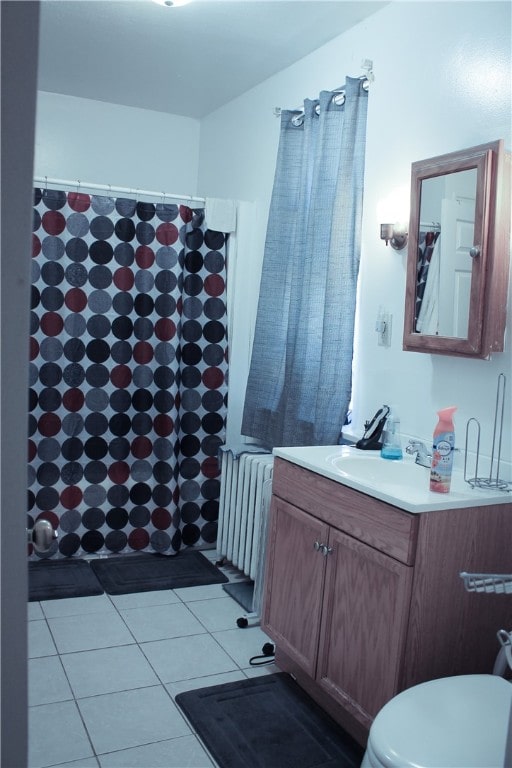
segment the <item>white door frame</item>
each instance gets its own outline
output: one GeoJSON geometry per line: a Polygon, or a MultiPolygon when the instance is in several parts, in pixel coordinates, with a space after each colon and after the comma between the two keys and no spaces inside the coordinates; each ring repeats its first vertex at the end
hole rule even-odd
{"type": "Polygon", "coordinates": [[[28,710],[27,677],[27,540],[26,532],[27,474],[28,356],[33,165],[38,56],[39,0],[28,2],[0,2],[1,58],[1,192],[0,309],[1,316],[0,447],[1,451],[0,502],[0,588],[1,610],[0,638],[1,642],[0,682],[0,765],[12,768],[23,768],[27,763],[27,730],[28,710]]]}

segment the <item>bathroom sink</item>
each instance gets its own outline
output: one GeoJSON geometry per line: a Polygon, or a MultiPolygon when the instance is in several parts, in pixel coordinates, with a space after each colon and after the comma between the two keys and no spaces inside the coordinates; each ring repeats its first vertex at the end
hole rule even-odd
{"type": "Polygon", "coordinates": [[[412,489],[417,488],[419,484],[429,484],[429,469],[418,465],[409,460],[389,460],[381,458],[379,454],[368,454],[362,455],[335,455],[327,458],[334,468],[344,476],[366,481],[370,485],[399,485],[403,488],[407,487],[412,489]]]}
{"type": "Polygon", "coordinates": [[[460,470],[453,470],[450,493],[430,492],[430,469],[416,464],[413,456],[405,454],[402,460],[391,460],[383,459],[378,451],[363,451],[351,446],[306,446],[273,448],[274,455],[361,492],[410,512],[417,513],[438,509],[461,508],[485,505],[511,503],[512,497],[508,492],[470,487],[460,470]]]}

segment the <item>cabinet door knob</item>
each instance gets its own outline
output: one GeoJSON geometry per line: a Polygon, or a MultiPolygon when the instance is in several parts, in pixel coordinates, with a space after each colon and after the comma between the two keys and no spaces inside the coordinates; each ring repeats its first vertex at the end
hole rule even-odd
{"type": "Polygon", "coordinates": [[[318,540],[314,542],[313,546],[315,550],[316,551],[320,551],[323,545],[322,545],[318,540]]]}
{"type": "Polygon", "coordinates": [[[326,545],[322,545],[321,549],[324,556],[326,556],[333,553],[333,548],[326,545]]]}

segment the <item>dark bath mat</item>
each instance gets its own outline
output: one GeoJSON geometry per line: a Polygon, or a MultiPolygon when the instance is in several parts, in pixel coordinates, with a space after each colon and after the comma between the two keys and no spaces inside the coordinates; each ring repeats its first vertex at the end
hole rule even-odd
{"type": "Polygon", "coordinates": [[[186,550],[174,556],[163,555],[155,553],[130,554],[90,560],[91,566],[106,593],[114,595],[206,585],[227,582],[227,577],[212,563],[198,551],[186,550]]]}
{"type": "Polygon", "coordinates": [[[287,674],[280,673],[177,694],[176,701],[215,760],[221,768],[359,768],[364,750],[305,694],[302,690],[287,674]]]}
{"type": "Polygon", "coordinates": [[[80,597],[103,594],[103,589],[87,562],[81,559],[49,559],[37,561],[29,561],[29,601],[34,601],[80,597]]]}
{"type": "Polygon", "coordinates": [[[239,603],[247,612],[252,612],[253,608],[254,582],[252,581],[231,582],[222,586],[223,590],[239,603]]]}

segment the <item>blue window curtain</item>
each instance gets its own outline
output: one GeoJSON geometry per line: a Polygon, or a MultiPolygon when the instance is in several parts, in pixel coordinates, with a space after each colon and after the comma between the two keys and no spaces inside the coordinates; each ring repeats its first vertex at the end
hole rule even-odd
{"type": "Polygon", "coordinates": [[[353,342],[357,279],[360,259],[360,239],[364,170],[367,103],[368,96],[361,79],[346,78],[344,102],[335,92],[322,92],[318,100],[305,100],[303,117],[296,112],[282,111],[281,131],[266,239],[255,333],[242,422],[242,434],[256,439],[267,447],[338,443],[351,398],[353,342]]]}

